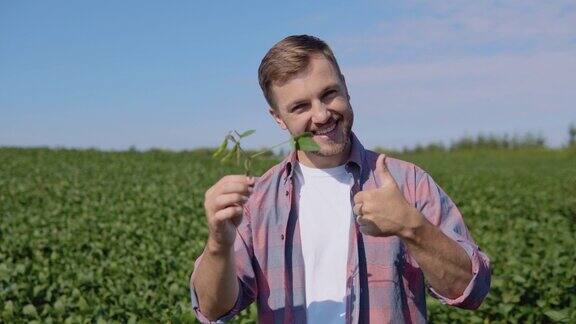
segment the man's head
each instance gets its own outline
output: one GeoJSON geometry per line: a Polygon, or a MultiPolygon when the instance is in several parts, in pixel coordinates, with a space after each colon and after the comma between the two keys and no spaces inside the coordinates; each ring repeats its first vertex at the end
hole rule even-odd
{"type": "Polygon", "coordinates": [[[314,134],[314,139],[320,146],[320,151],[312,154],[303,154],[299,153],[299,157],[312,161],[317,167],[326,167],[338,165],[345,160],[349,152],[350,133],[353,120],[353,114],[344,77],[331,50],[326,43],[315,37],[304,35],[287,37],[272,47],[263,59],[259,69],[259,83],[270,106],[269,112],[283,129],[287,129],[293,136],[309,131],[314,134]]]}
{"type": "Polygon", "coordinates": [[[270,49],[262,60],[258,71],[259,83],[265,97],[270,107],[277,109],[272,90],[273,83],[282,84],[294,76],[308,67],[312,55],[322,55],[332,63],[342,81],[344,82],[344,78],[341,72],[335,56],[329,46],[322,40],[313,36],[305,35],[293,35],[285,38],[276,44],[270,49]]]}

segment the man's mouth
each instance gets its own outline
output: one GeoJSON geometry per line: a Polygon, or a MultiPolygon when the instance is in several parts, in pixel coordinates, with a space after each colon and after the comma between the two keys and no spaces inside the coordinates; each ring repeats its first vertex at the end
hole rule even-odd
{"type": "Polygon", "coordinates": [[[332,137],[334,134],[337,128],[339,122],[337,121],[335,121],[329,125],[322,128],[318,130],[311,132],[316,136],[322,136],[332,137]]]}

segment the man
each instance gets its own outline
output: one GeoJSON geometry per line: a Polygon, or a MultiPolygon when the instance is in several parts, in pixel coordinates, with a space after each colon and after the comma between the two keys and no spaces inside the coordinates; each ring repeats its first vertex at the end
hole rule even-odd
{"type": "Polygon", "coordinates": [[[259,321],[265,323],[345,323],[426,322],[425,287],[443,303],[473,310],[479,306],[489,290],[490,280],[489,260],[474,243],[456,206],[431,177],[415,165],[366,150],[352,131],[353,115],[345,80],[331,50],[323,41],[311,36],[288,36],[269,50],[259,67],[259,81],[270,108],[269,112],[279,125],[293,136],[309,131],[320,148],[317,152],[294,152],[258,179],[237,175],[223,177],[205,193],[205,205],[209,234],[204,252],[196,261],[191,280],[191,293],[193,308],[198,319],[204,322],[228,320],[256,300],[259,321]]]}

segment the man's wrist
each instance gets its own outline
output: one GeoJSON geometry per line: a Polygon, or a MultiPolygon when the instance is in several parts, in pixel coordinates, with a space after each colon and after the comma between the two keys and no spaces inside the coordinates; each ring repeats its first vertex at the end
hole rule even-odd
{"type": "Polygon", "coordinates": [[[419,244],[422,232],[427,224],[425,217],[414,208],[410,208],[407,212],[405,219],[406,221],[403,228],[398,235],[402,240],[412,244],[419,244]]]}
{"type": "Polygon", "coordinates": [[[228,245],[222,244],[213,239],[209,236],[205,249],[206,253],[207,253],[213,256],[228,256],[232,254],[233,252],[233,243],[232,245],[228,245]]]}

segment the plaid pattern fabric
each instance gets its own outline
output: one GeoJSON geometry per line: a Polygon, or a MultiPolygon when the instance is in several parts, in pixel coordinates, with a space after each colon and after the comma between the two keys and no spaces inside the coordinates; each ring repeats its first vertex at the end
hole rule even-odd
{"type": "MultiPolygon", "coordinates": [[[[426,285],[422,271],[398,237],[372,237],[361,233],[355,221],[350,224],[347,274],[346,323],[425,323],[427,319],[425,297],[426,287],[432,296],[446,304],[469,309],[477,308],[488,293],[490,285],[490,266],[488,257],[478,248],[467,229],[459,211],[452,201],[427,173],[413,164],[392,158],[386,158],[387,166],[406,200],[444,233],[463,247],[472,262],[473,278],[461,296],[455,299],[445,298],[426,285]]],[[[287,158],[257,179],[253,193],[245,206],[243,219],[237,230],[237,238],[235,242],[235,257],[236,269],[241,291],[234,307],[215,322],[225,322],[256,300],[258,311],[258,321],[262,323],[306,323],[305,281],[297,209],[294,200],[292,167],[297,160],[296,152],[292,152],[287,158]]],[[[351,153],[346,164],[346,170],[354,175],[355,183],[350,194],[351,204],[355,194],[362,190],[375,188],[379,184],[374,172],[378,154],[363,147],[353,133],[351,153]]],[[[191,286],[191,296],[193,309],[200,322],[210,322],[201,312],[195,290],[191,286]]],[[[195,261],[195,270],[202,257],[195,261]]]]}

